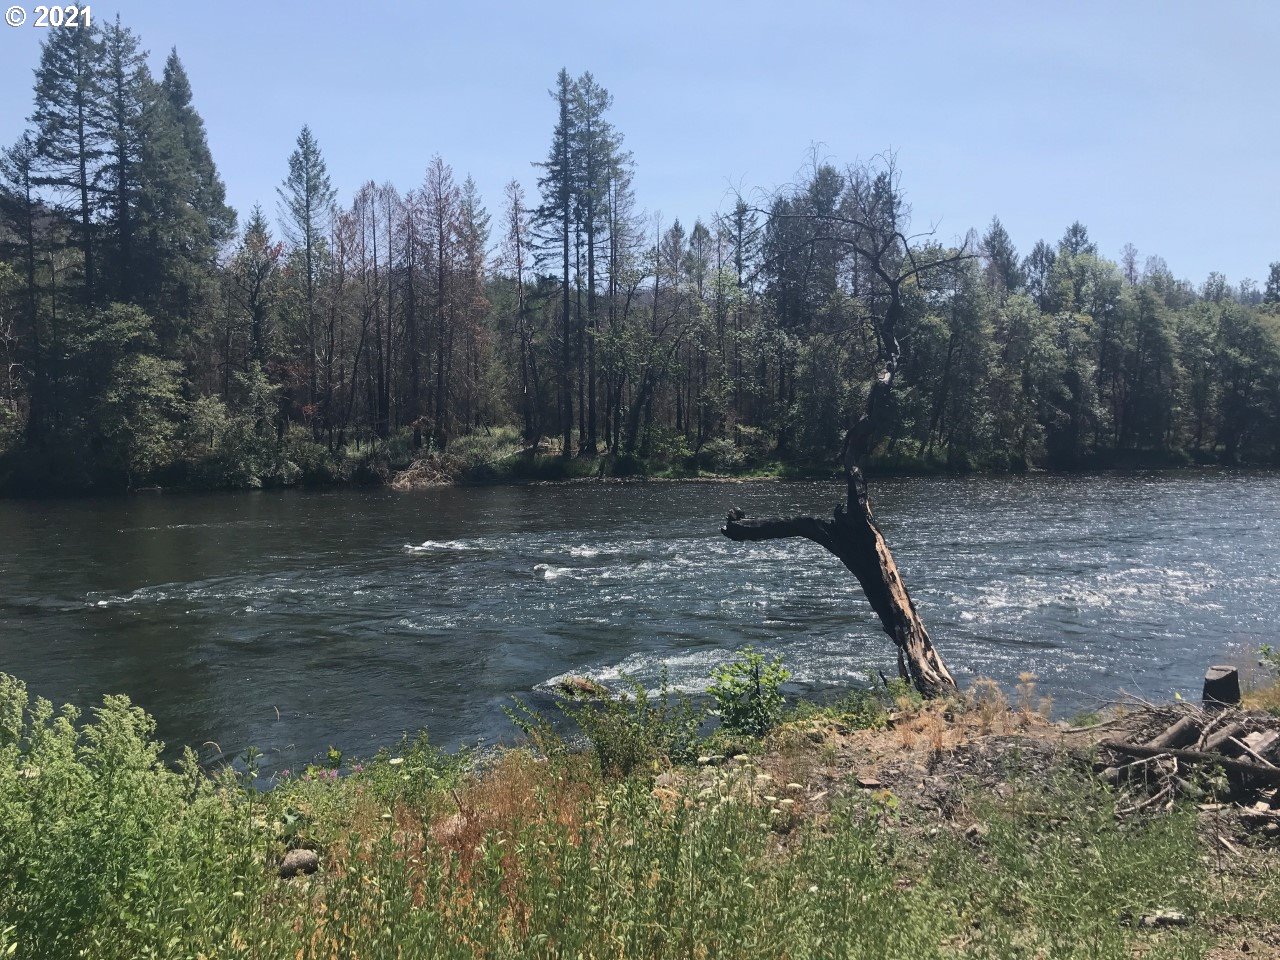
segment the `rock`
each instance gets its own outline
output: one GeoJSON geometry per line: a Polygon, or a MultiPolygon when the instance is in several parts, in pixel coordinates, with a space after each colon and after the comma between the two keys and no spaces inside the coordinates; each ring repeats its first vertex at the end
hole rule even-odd
{"type": "Polygon", "coordinates": [[[281,878],[288,879],[300,874],[312,874],[318,870],[319,862],[318,854],[314,850],[300,849],[295,849],[287,852],[279,867],[279,874],[281,878]]]}
{"type": "Polygon", "coordinates": [[[1139,926],[1147,928],[1155,928],[1187,925],[1190,921],[1185,914],[1172,910],[1161,908],[1152,913],[1144,915],[1139,919],[1139,926]]]}
{"type": "Polygon", "coordinates": [[[556,691],[571,698],[600,698],[608,696],[608,691],[603,685],[586,677],[570,676],[559,680],[556,684],[556,691]]]}
{"type": "Polygon", "coordinates": [[[863,789],[877,789],[882,787],[882,782],[877,778],[870,776],[859,776],[856,781],[858,786],[863,789]]]}

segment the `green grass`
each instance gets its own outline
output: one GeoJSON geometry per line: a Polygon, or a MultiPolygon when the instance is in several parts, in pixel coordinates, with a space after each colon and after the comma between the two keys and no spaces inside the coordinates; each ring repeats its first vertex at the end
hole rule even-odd
{"type": "MultiPolygon", "coordinates": [[[[989,829],[978,844],[946,825],[932,834],[881,793],[842,799],[826,820],[782,828],[759,807],[693,788],[654,790],[666,740],[623,775],[607,771],[590,752],[508,750],[484,759],[443,755],[424,741],[405,743],[343,773],[312,767],[263,794],[232,772],[206,777],[190,758],[175,770],[162,763],[151,720],[122,698],[108,698],[89,722],[28,699],[20,683],[0,679],[0,956],[43,958],[507,958],[1130,957],[1141,942],[1145,958],[1202,956],[1216,921],[1251,901],[1254,918],[1277,919],[1275,874],[1256,876],[1233,904],[1209,878],[1189,811],[1122,824],[1110,793],[1075,776],[1013,780],[1011,797],[974,792],[971,805],[989,829]],[[322,870],[311,878],[278,879],[275,867],[287,848],[318,849],[322,870]],[[1190,927],[1152,933],[1121,921],[1164,906],[1192,916],[1190,927]]],[[[875,704],[859,698],[837,712],[875,727],[882,715],[875,704]]],[[[667,722],[651,712],[631,712],[641,726],[667,722]]]]}

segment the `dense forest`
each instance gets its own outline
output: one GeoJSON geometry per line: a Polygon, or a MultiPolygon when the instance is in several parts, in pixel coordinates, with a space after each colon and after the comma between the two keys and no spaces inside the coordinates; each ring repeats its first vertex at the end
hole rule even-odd
{"type": "Polygon", "coordinates": [[[904,285],[900,367],[887,439],[873,455],[881,468],[975,470],[1197,462],[1273,464],[1280,460],[1280,262],[1262,287],[1212,274],[1199,286],[1175,278],[1163,261],[1126,246],[1117,262],[1102,256],[1080,222],[1021,256],[999,220],[950,243],[912,232],[894,157],[843,168],[815,159],[795,184],[687,224],[642,213],[633,194],[635,162],[610,118],[611,96],[591,74],[556,77],[536,198],[514,181],[490,204],[440,157],[426,160],[423,181],[406,190],[369,180],[350,199],[337,196],[315,134],[304,126],[282,169],[273,217],[257,206],[242,219],[230,208],[177,52],[154,77],[139,38],[118,21],[101,28],[51,31],[41,51],[28,132],[2,155],[0,189],[0,484],[20,493],[165,486],[236,487],[385,479],[411,464],[425,477],[764,470],[834,461],[852,412],[860,410],[882,348],[867,318],[884,304],[885,284],[853,251],[858,225],[844,211],[874,209],[912,257],[949,262],[904,285]]]}

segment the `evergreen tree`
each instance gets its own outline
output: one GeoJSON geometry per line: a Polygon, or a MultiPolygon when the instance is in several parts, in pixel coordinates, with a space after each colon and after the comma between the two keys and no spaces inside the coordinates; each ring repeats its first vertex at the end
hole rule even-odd
{"type": "Polygon", "coordinates": [[[112,299],[127,303],[134,299],[137,262],[137,242],[139,198],[143,188],[145,131],[144,117],[155,89],[138,38],[122,24],[118,15],[116,20],[105,28],[102,41],[104,116],[107,144],[101,173],[104,202],[109,215],[104,245],[104,261],[110,270],[106,287],[112,299]]]}
{"type": "Polygon", "coordinates": [[[161,345],[166,354],[194,362],[195,345],[211,317],[216,287],[215,272],[220,248],[235,235],[235,212],[225,205],[225,191],[209,151],[202,122],[191,103],[191,86],[175,50],[167,58],[162,82],[152,88],[143,119],[144,137],[142,187],[139,205],[143,231],[138,300],[157,317],[161,345]]]}
{"type": "Polygon", "coordinates": [[[571,247],[574,236],[575,199],[578,187],[574,148],[577,134],[574,112],[574,94],[573,83],[566,69],[562,68],[557,77],[556,89],[550,92],[557,105],[557,119],[547,160],[538,165],[544,172],[537,182],[543,199],[537,212],[542,258],[549,263],[558,259],[560,267],[560,344],[559,397],[562,456],[572,456],[574,335],[570,285],[571,247]]]}
{"type": "Polygon", "coordinates": [[[317,302],[317,284],[320,255],[336,195],[318,144],[309,127],[304,125],[296,141],[296,147],[289,159],[289,174],[278,191],[285,236],[301,254],[305,304],[305,346],[308,384],[308,404],[315,406],[318,394],[317,356],[319,347],[317,340],[318,313],[317,302]]]}
{"type": "Polygon", "coordinates": [[[1270,304],[1280,303],[1280,261],[1270,264],[1268,277],[1265,287],[1263,297],[1264,302],[1270,304]]]}
{"type": "Polygon", "coordinates": [[[236,214],[226,203],[224,185],[214,163],[207,141],[203,121],[192,105],[192,90],[184,68],[174,48],[166,60],[161,89],[172,113],[172,120],[180,132],[185,154],[186,169],[182,171],[183,179],[190,192],[186,198],[201,219],[211,253],[235,235],[236,214]]]}
{"type": "Polygon", "coordinates": [[[986,270],[988,281],[1004,296],[1016,292],[1021,289],[1023,282],[1022,270],[1012,241],[998,217],[993,217],[988,229],[981,242],[981,249],[986,262],[986,270]]]}
{"type": "Polygon", "coordinates": [[[1074,256],[1081,254],[1096,255],[1097,251],[1096,245],[1089,240],[1087,228],[1079,221],[1074,221],[1066,230],[1063,237],[1059,243],[1058,253],[1074,256]]]}
{"type": "Polygon", "coordinates": [[[1051,280],[1057,255],[1053,249],[1043,240],[1039,240],[1031,252],[1023,262],[1023,272],[1028,293],[1032,296],[1040,310],[1047,312],[1055,309],[1054,296],[1051,280]]]}
{"type": "Polygon", "coordinates": [[[102,35],[97,25],[88,28],[50,30],[42,43],[40,63],[36,71],[35,110],[31,118],[35,128],[38,165],[37,185],[52,188],[57,195],[70,198],[76,217],[76,239],[82,255],[82,301],[92,304],[98,295],[94,220],[102,204],[101,165],[110,143],[105,113],[107,100],[102,69],[102,35]]]}

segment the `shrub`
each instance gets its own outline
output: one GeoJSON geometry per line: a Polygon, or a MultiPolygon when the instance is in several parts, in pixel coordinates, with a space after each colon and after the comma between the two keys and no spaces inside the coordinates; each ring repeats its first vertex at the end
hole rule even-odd
{"type": "Polygon", "coordinates": [[[783,667],[780,658],[769,661],[748,646],[736,660],[715,670],[709,691],[715,700],[722,723],[730,732],[760,737],[776,726],[780,720],[785,701],[779,689],[792,675],[783,667]]]}
{"type": "Polygon", "coordinates": [[[639,681],[631,681],[628,692],[598,700],[579,703],[560,701],[560,710],[576,724],[588,741],[602,773],[624,777],[653,761],[687,762],[695,756],[699,731],[705,714],[686,695],[674,693],[670,688],[668,675],[664,671],[659,690],[651,695],[639,681]]]}
{"type": "Polygon", "coordinates": [[[730,473],[742,470],[746,465],[746,455],[730,438],[718,438],[707,443],[699,450],[696,458],[697,466],[702,469],[718,473],[730,473]]]}

